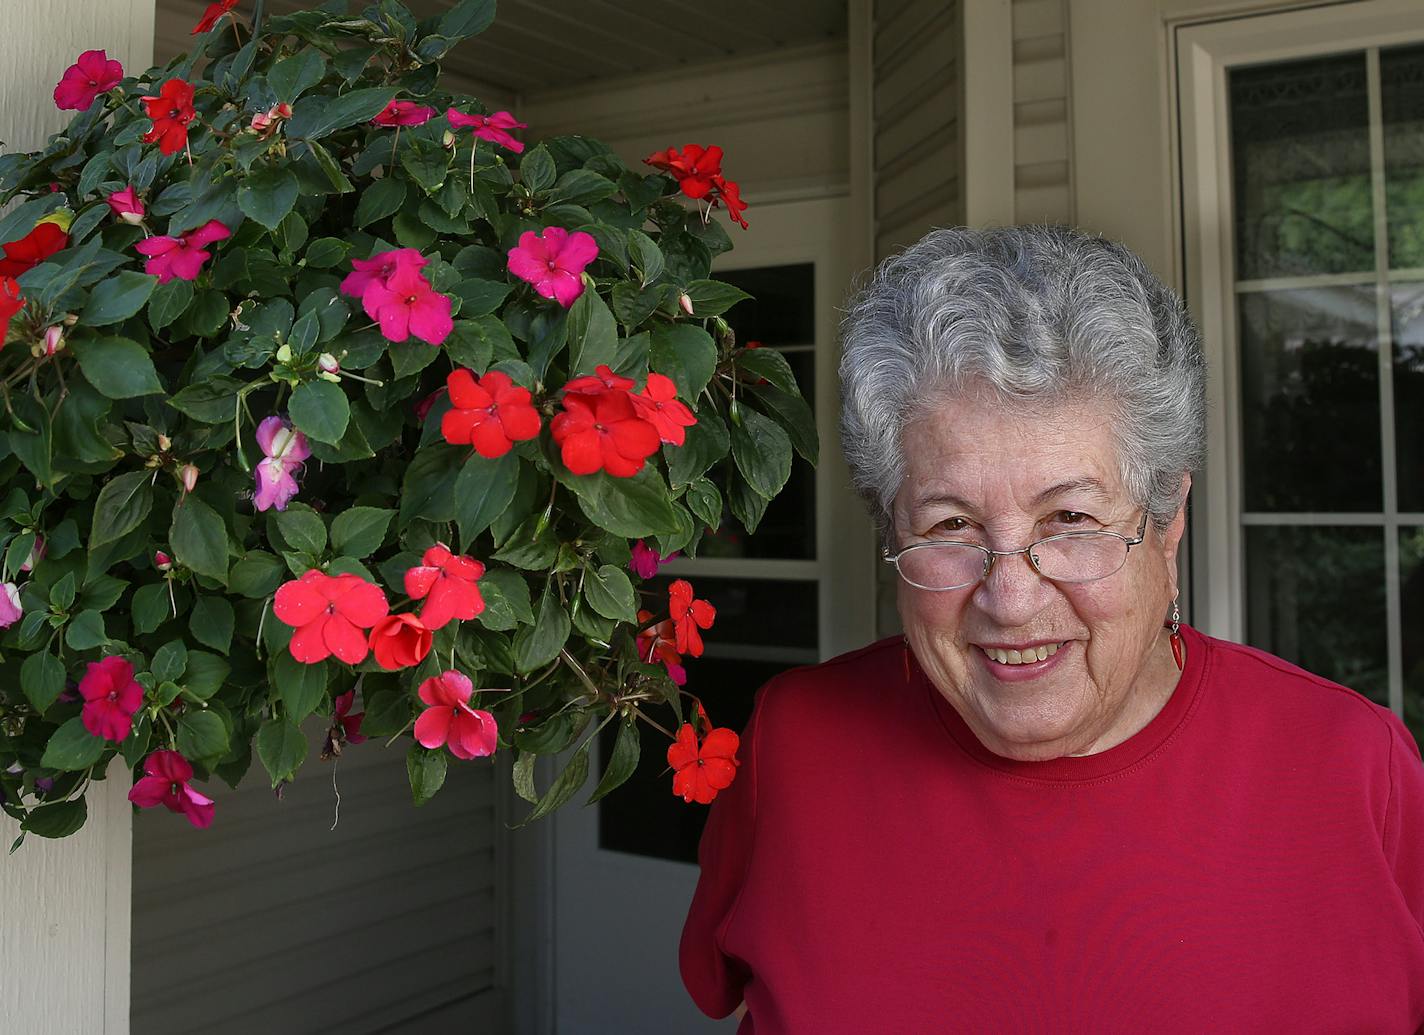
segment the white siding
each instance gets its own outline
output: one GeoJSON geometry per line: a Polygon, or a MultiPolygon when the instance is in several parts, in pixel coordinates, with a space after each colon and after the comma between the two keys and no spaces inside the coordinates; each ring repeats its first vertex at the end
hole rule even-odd
{"type": "Polygon", "coordinates": [[[420,810],[411,804],[404,764],[405,739],[388,749],[378,740],[347,748],[335,770],[341,801],[337,826],[331,762],[319,761],[320,729],[307,728],[313,754],[279,802],[256,760],[238,792],[215,780],[204,788],[217,802],[215,823],[203,832],[164,810],[147,810],[134,821],[133,1026],[144,1033],[342,1032],[348,1035],[386,1030],[433,1012],[470,1030],[497,1030],[504,1009],[496,903],[502,893],[495,863],[497,776],[491,761],[451,762],[446,786],[420,810]]]}
{"type": "Polygon", "coordinates": [[[1073,222],[1072,183],[1066,0],[1013,0],[1014,144],[1015,219],[1018,224],[1045,222],[1073,222]]]}

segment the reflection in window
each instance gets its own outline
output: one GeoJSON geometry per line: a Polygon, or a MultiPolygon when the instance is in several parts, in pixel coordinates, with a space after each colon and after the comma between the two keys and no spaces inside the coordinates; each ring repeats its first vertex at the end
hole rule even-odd
{"type": "Polygon", "coordinates": [[[1424,45],[1382,50],[1380,58],[1381,92],[1385,162],[1386,205],[1388,216],[1389,264],[1392,269],[1424,268],[1424,222],[1419,218],[1424,209],[1424,45]]]}

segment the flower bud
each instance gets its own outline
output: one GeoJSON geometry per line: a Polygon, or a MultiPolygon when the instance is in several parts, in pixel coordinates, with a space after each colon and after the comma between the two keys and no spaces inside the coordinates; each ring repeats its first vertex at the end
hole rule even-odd
{"type": "Polygon", "coordinates": [[[269,116],[275,119],[287,119],[292,117],[293,110],[290,104],[284,103],[279,103],[268,111],[269,116]]]}
{"type": "Polygon", "coordinates": [[[451,130],[445,130],[442,136],[442,146],[447,149],[454,149],[456,142],[456,136],[451,130]]]}
{"type": "Polygon", "coordinates": [[[63,328],[59,325],[53,325],[46,329],[43,338],[44,355],[51,357],[55,355],[63,349],[63,328]]]}
{"type": "Polygon", "coordinates": [[[329,353],[322,353],[318,359],[319,375],[322,379],[333,382],[339,382],[340,365],[334,356],[329,353]]]}
{"type": "Polygon", "coordinates": [[[71,327],[76,325],[78,321],[78,317],[77,314],[69,313],[64,316],[62,323],[66,326],[71,327]]]}
{"type": "Polygon", "coordinates": [[[197,483],[199,475],[199,470],[193,463],[187,463],[181,467],[178,473],[180,481],[183,485],[186,492],[192,492],[197,483]]]}
{"type": "Polygon", "coordinates": [[[45,539],[42,535],[37,535],[33,546],[28,558],[20,567],[20,572],[31,572],[44,557],[47,551],[47,545],[45,539]]]}
{"type": "Polygon", "coordinates": [[[123,221],[131,225],[139,225],[143,223],[144,219],[144,213],[137,211],[127,211],[120,214],[119,218],[123,221]]]}
{"type": "Polygon", "coordinates": [[[160,550],[155,552],[153,560],[157,570],[164,572],[171,570],[172,566],[172,559],[168,554],[160,550]]]}
{"type": "Polygon", "coordinates": [[[157,445],[161,451],[166,452],[170,450],[172,446],[172,441],[166,434],[160,433],[157,436],[157,445]]]}
{"type": "Polygon", "coordinates": [[[283,343],[276,352],[276,358],[279,362],[288,363],[293,359],[293,353],[289,344],[283,343]]]}
{"type": "Polygon", "coordinates": [[[693,303],[688,293],[683,292],[679,294],[678,301],[680,306],[687,315],[691,316],[694,312],[693,307],[693,303]]]}
{"type": "Polygon", "coordinates": [[[262,134],[269,130],[273,121],[272,117],[268,114],[259,112],[252,117],[250,124],[250,129],[255,133],[262,134]]]}

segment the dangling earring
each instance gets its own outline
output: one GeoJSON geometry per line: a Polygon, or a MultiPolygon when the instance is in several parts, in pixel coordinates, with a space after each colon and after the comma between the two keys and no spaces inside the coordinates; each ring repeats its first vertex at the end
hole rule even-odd
{"type": "Polygon", "coordinates": [[[1169,640],[1176,665],[1180,672],[1184,667],[1183,646],[1180,634],[1180,612],[1176,596],[1174,597],[1171,617],[1169,626],[1170,630],[1169,640]]]}
{"type": "Polygon", "coordinates": [[[910,656],[910,649],[907,637],[902,637],[902,646],[903,652],[902,657],[905,679],[908,685],[912,680],[910,656]]]}

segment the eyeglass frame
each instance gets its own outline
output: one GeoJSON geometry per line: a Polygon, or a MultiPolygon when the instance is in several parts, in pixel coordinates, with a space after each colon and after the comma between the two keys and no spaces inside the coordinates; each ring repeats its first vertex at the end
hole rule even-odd
{"type": "Polygon", "coordinates": [[[991,572],[997,558],[1027,554],[1032,567],[1039,576],[1055,583],[1083,584],[1111,577],[1125,566],[1132,547],[1144,542],[1150,512],[1145,510],[1135,536],[1131,538],[1114,531],[1103,529],[1061,532],[1038,539],[1021,549],[1009,551],[996,551],[976,544],[953,540],[936,540],[914,543],[892,554],[887,550],[882,553],[882,561],[893,565],[899,577],[912,587],[930,592],[947,592],[970,588],[985,580],[991,572]],[[1108,535],[1122,540],[1126,547],[1122,564],[1107,574],[1084,579],[1058,578],[1045,574],[1031,551],[1047,542],[1089,536],[1108,535]],[[975,580],[959,585],[934,589],[912,582],[900,569],[899,560],[902,556],[917,549],[943,545],[954,545],[978,550],[985,555],[983,571],[975,580]]]}

